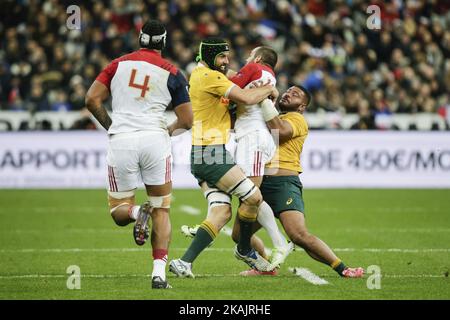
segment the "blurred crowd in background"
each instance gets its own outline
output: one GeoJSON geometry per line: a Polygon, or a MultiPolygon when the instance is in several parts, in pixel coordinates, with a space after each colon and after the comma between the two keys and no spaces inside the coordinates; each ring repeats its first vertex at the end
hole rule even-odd
{"type": "Polygon", "coordinates": [[[138,48],[137,35],[143,23],[151,17],[164,22],[168,31],[168,42],[163,54],[184,72],[187,78],[195,65],[195,58],[200,41],[207,36],[224,36],[231,44],[231,69],[239,69],[252,49],[260,45],[270,45],[279,53],[279,59],[276,71],[280,93],[293,84],[301,84],[311,91],[313,100],[308,112],[336,112],[342,114],[360,114],[360,123],[354,126],[366,129],[375,128],[374,117],[379,114],[398,114],[431,113],[445,116],[450,110],[450,0],[398,0],[394,1],[322,0],[213,0],[209,1],[193,0],[109,0],[87,1],[61,0],[9,0],[1,1],[0,40],[0,110],[56,111],[84,109],[84,99],[87,90],[98,74],[111,60],[138,48]],[[81,30],[70,30],[67,26],[67,7],[74,4],[81,8],[81,30]],[[367,29],[367,20],[371,14],[365,11],[370,4],[379,5],[381,15],[381,30],[367,29]]]}

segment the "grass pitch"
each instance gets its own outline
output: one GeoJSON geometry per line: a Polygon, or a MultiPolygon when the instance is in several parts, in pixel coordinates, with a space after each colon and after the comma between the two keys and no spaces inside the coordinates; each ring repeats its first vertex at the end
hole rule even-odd
{"type": "MultiPolygon", "coordinates": [[[[381,270],[381,289],[368,289],[369,275],[362,279],[343,279],[328,267],[313,260],[303,251],[298,249],[290,255],[276,277],[259,277],[243,278],[237,274],[247,267],[233,257],[233,240],[222,232],[212,247],[206,250],[194,263],[195,279],[178,279],[168,272],[168,278],[173,290],[150,290],[151,258],[151,247],[148,242],[144,247],[136,246],[132,238],[132,225],[117,228],[109,216],[105,190],[0,190],[0,299],[222,299],[226,300],[281,299],[450,299],[450,190],[353,190],[304,190],[309,230],[328,243],[348,265],[366,267],[377,264],[381,270]],[[288,267],[306,268],[329,283],[324,285],[315,285],[288,271],[288,267]],[[81,290],[69,290],[66,285],[68,277],[66,270],[73,264],[81,269],[81,290]]],[[[169,259],[179,258],[191,241],[181,236],[180,225],[198,223],[205,218],[206,204],[199,190],[175,190],[171,216],[173,231],[169,259]]],[[[136,196],[140,203],[146,199],[142,190],[136,196]]],[[[269,245],[268,236],[261,230],[259,234],[269,245]]]]}

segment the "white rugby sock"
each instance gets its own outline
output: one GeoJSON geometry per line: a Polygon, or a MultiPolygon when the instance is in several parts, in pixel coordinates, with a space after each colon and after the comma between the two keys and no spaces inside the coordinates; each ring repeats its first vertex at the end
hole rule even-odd
{"type": "Polygon", "coordinates": [[[130,212],[130,218],[134,220],[136,220],[137,219],[140,207],[135,205],[136,206],[133,206],[130,212]]]}
{"type": "Polygon", "coordinates": [[[263,201],[261,205],[259,206],[258,211],[257,221],[261,224],[261,226],[265,228],[269,235],[275,248],[283,248],[288,244],[286,239],[279,230],[278,226],[277,226],[273,212],[270,206],[264,201],[263,201]]]}
{"type": "Polygon", "coordinates": [[[166,260],[162,259],[156,259],[153,261],[153,265],[152,278],[156,276],[157,276],[161,277],[164,282],[166,279],[166,274],[165,272],[167,257],[166,255],[166,260]]]}

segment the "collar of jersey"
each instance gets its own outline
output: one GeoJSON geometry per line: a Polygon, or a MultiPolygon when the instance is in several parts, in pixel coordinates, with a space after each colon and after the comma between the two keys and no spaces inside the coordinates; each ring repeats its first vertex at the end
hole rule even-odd
{"type": "Polygon", "coordinates": [[[159,55],[160,55],[156,50],[145,48],[140,48],[140,50],[143,50],[147,52],[152,53],[159,55]]]}

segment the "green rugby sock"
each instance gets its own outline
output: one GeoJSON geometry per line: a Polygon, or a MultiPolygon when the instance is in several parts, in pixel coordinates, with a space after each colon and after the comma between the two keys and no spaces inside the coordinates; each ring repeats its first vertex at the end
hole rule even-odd
{"type": "Polygon", "coordinates": [[[205,221],[200,225],[197,231],[196,235],[193,240],[191,244],[185,253],[180,259],[186,262],[192,263],[197,257],[215,238],[217,234],[214,227],[209,222],[205,221]]]}

